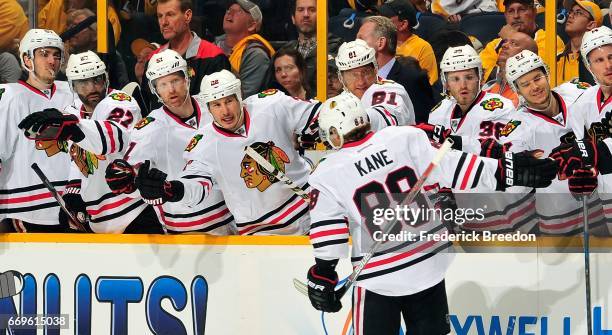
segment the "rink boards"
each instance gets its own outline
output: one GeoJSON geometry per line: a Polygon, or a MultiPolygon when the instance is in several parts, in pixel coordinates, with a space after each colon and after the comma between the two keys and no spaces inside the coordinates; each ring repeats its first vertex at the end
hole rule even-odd
{"type": "MultiPolygon", "coordinates": [[[[63,314],[69,317],[68,330],[47,330],[46,334],[322,334],[321,314],[312,309],[308,300],[293,288],[292,278],[303,279],[308,268],[313,262],[312,249],[306,237],[237,237],[171,236],[0,234],[0,271],[12,269],[27,274],[25,290],[17,297],[0,300],[0,315],[63,314]]],[[[452,330],[457,334],[585,334],[584,259],[581,253],[552,253],[549,247],[559,242],[555,239],[541,240],[536,244],[505,244],[510,253],[488,253],[486,248],[480,249],[481,253],[458,253],[447,275],[447,290],[450,302],[452,330]]],[[[612,253],[603,252],[591,254],[591,281],[594,312],[595,334],[612,334],[612,253]]],[[[348,334],[349,297],[345,297],[343,311],[324,317],[329,334],[348,334]]],[[[596,250],[611,249],[612,239],[592,239],[592,247],[596,250]]],[[[340,276],[347,275],[351,269],[345,259],[339,267],[340,276]]],[[[580,250],[580,239],[563,242],[580,250]]],[[[44,334],[40,331],[20,331],[15,334],[44,334]]]]}

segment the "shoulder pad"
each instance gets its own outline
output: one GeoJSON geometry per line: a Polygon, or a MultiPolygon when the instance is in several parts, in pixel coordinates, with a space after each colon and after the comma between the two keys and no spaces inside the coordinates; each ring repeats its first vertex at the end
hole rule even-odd
{"type": "Polygon", "coordinates": [[[135,129],[141,129],[143,128],[154,121],[156,119],[150,116],[146,116],[148,117],[143,118],[137,123],[134,126],[135,129]]]}
{"type": "Polygon", "coordinates": [[[504,107],[504,103],[501,99],[497,97],[493,97],[482,101],[479,105],[485,110],[489,111],[493,111],[497,109],[501,109],[504,107]]]}
{"type": "Polygon", "coordinates": [[[190,141],[186,147],[184,151],[190,152],[196,147],[199,142],[203,137],[203,135],[201,134],[196,134],[196,135],[192,137],[190,141]]]}

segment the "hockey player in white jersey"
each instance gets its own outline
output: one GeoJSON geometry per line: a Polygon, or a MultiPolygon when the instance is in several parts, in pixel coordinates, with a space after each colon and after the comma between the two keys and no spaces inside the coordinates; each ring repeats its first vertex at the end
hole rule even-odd
{"type": "MultiPolygon", "coordinates": [[[[351,260],[355,266],[368,250],[367,244],[385,237],[376,237],[381,228],[375,217],[377,210],[394,208],[393,203],[400,203],[405,195],[421,176],[437,152],[425,132],[415,127],[388,127],[377,132],[370,131],[366,113],[357,100],[339,96],[326,101],[319,116],[321,138],[340,150],[327,156],[318,166],[309,179],[312,187],[310,208],[311,220],[310,239],[314,248],[315,264],[307,273],[309,298],[316,309],[328,312],[337,312],[342,307],[334,288],[339,280],[335,268],[339,259],[348,257],[348,237],[352,236],[351,260]]],[[[436,219],[416,225],[410,218],[394,231],[415,232],[416,237],[387,249],[377,251],[356,280],[353,296],[353,325],[356,335],[394,335],[398,333],[403,315],[407,334],[422,335],[449,334],[448,309],[444,280],[445,273],[452,259],[449,249],[452,244],[446,240],[421,238],[420,231],[441,237],[448,233],[445,226],[436,219]]],[[[549,185],[556,172],[556,163],[550,159],[536,159],[524,153],[510,154],[499,161],[451,149],[431,173],[423,189],[437,184],[442,187],[463,188],[475,192],[502,190],[511,185],[523,185],[533,187],[544,187],[549,185]]],[[[430,200],[418,201],[419,207],[430,206],[430,200]]]]}
{"type": "MultiPolygon", "coordinates": [[[[200,138],[193,136],[196,130],[211,122],[212,118],[189,93],[190,80],[188,74],[186,61],[175,51],[168,49],[154,55],[149,62],[147,70],[151,91],[159,99],[163,106],[153,111],[133,127],[130,133],[130,141],[124,157],[113,162],[107,169],[106,176],[110,188],[116,193],[142,200],[138,192],[134,192],[135,167],[143,163],[144,169],[153,168],[165,171],[171,179],[179,178],[187,162],[183,159],[183,153],[191,151],[200,138]]],[[[178,203],[169,202],[155,207],[159,219],[170,233],[197,232],[221,235],[229,234],[233,220],[220,191],[212,188],[208,197],[197,206],[188,207],[178,203]]]]}
{"type": "Polygon", "coordinates": [[[23,136],[18,126],[21,120],[32,113],[53,108],[62,110],[73,102],[73,97],[66,82],[55,80],[63,61],[64,45],[60,37],[52,30],[32,29],[25,34],[19,45],[19,57],[23,68],[28,74],[27,81],[0,85],[0,161],[0,219],[6,218],[17,232],[62,232],[67,228],[59,225],[57,213],[59,206],[30,167],[32,163],[37,163],[58,190],[63,191],[67,183],[70,163],[69,156],[55,154],[66,149],[63,144],[56,141],[37,141],[36,145],[23,136]]]}
{"type": "Polygon", "coordinates": [[[372,129],[379,130],[387,126],[402,125],[413,125],[415,121],[414,108],[410,97],[402,85],[377,77],[378,69],[375,50],[367,45],[365,41],[358,39],[354,41],[343,43],[340,47],[335,61],[338,68],[338,76],[345,90],[360,98],[370,120],[372,129]]]}
{"type": "Polygon", "coordinates": [[[192,207],[207,199],[215,188],[221,189],[228,207],[235,219],[238,233],[242,235],[265,234],[304,234],[309,227],[308,203],[280,182],[268,171],[245,153],[245,147],[250,146],[278,170],[283,172],[303,189],[308,189],[308,176],[310,171],[306,163],[293,147],[292,139],[295,134],[307,133],[316,117],[320,103],[315,101],[304,101],[290,97],[277,90],[267,90],[243,100],[241,94],[241,83],[231,72],[223,70],[204,77],[201,86],[201,96],[214,120],[211,124],[205,125],[193,138],[185,153],[187,164],[180,178],[166,178],[165,174],[157,169],[146,170],[140,169],[136,182],[139,190],[145,199],[162,202],[177,202],[192,207]]]}
{"type": "MultiPolygon", "coordinates": [[[[510,86],[519,96],[520,108],[514,119],[507,123],[500,133],[502,143],[510,143],[509,150],[516,152],[527,150],[541,150],[547,157],[561,142],[573,143],[572,127],[568,124],[569,113],[575,112],[571,107],[574,102],[585,90],[588,84],[567,82],[551,90],[549,82],[549,71],[543,60],[536,54],[528,50],[524,50],[518,54],[508,59],[506,65],[506,79],[510,86]]],[[[536,190],[536,211],[539,221],[539,232],[544,234],[571,235],[580,232],[582,223],[582,206],[570,193],[583,193],[585,189],[591,189],[587,193],[591,193],[597,184],[596,177],[591,175],[591,171],[582,171],[567,180],[555,179],[549,187],[536,190]]],[[[591,198],[589,221],[592,228],[603,223],[603,211],[598,196],[591,198]]],[[[504,147],[491,139],[487,153],[488,157],[499,158],[503,156],[504,147]]]]}
{"type": "Polygon", "coordinates": [[[560,162],[560,179],[569,178],[574,175],[575,171],[579,171],[579,176],[584,174],[584,170],[590,170],[598,176],[597,190],[602,202],[607,225],[612,223],[612,174],[612,157],[609,150],[612,141],[609,137],[611,127],[610,122],[612,111],[612,30],[605,25],[586,32],[583,37],[580,51],[584,64],[594,77],[597,84],[587,89],[570,108],[569,122],[578,140],[570,144],[564,144],[553,150],[551,156],[560,162]]]}

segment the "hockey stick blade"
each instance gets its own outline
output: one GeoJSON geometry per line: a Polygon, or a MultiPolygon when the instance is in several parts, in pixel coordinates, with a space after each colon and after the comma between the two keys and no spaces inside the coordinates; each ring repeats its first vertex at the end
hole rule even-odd
{"type": "Polygon", "coordinates": [[[295,193],[303,199],[308,202],[310,201],[309,195],[298,185],[292,180],[283,172],[277,169],[268,161],[258,153],[254,149],[249,146],[246,146],[245,149],[246,154],[254,160],[268,172],[272,174],[276,178],[282,182],[288,187],[295,193]]]}
{"type": "Polygon", "coordinates": [[[45,187],[49,190],[53,197],[57,202],[62,210],[67,214],[70,219],[69,224],[72,229],[83,232],[89,232],[85,225],[88,225],[87,218],[80,220],[71,212],[67,208],[65,203],[63,199],[55,188],[43,172],[36,163],[32,163],[31,167],[40,179],[45,187]]]}
{"type": "Polygon", "coordinates": [[[308,296],[308,288],[306,284],[299,280],[295,278],[293,280],[293,284],[297,291],[306,296],[308,296]]]}
{"type": "Polygon", "coordinates": [[[18,294],[23,290],[24,284],[23,278],[22,274],[14,270],[10,270],[0,274],[0,299],[6,298],[14,296],[18,294]]]}

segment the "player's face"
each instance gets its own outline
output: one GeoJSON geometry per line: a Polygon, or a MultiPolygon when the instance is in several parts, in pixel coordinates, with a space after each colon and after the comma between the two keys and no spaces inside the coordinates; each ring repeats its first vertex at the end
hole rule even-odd
{"type": "Polygon", "coordinates": [[[588,59],[590,66],[591,70],[595,76],[597,80],[600,85],[608,86],[612,86],[612,45],[606,45],[599,48],[592,50],[588,55],[588,59]]]}
{"type": "Polygon", "coordinates": [[[310,36],[316,31],[316,0],[296,0],[296,9],[292,18],[293,23],[296,27],[299,33],[310,36]]]}
{"type": "MultiPolygon", "coordinates": [[[[61,51],[56,48],[40,48],[35,50],[33,63],[34,67],[34,72],[38,79],[43,82],[47,84],[52,84],[56,77],[61,65],[61,51]]],[[[31,68],[32,62],[26,61],[26,65],[31,68]]]]}
{"type": "Polygon", "coordinates": [[[522,76],[515,82],[518,89],[518,93],[525,98],[529,106],[538,109],[543,109],[548,106],[551,98],[551,91],[547,76],[541,69],[536,69],[522,76]]]}
{"type": "Polygon", "coordinates": [[[506,7],[505,15],[506,23],[512,26],[516,30],[528,34],[534,33],[536,27],[535,22],[536,9],[527,5],[515,2],[506,7]]]}
{"type": "Polygon", "coordinates": [[[365,92],[371,85],[375,83],[377,76],[375,68],[370,64],[359,67],[341,72],[342,79],[347,89],[356,96],[361,99],[361,98],[365,92]]]}
{"type": "Polygon", "coordinates": [[[157,17],[161,32],[165,40],[170,40],[185,33],[183,32],[189,31],[189,23],[191,20],[192,12],[189,8],[186,12],[181,12],[180,4],[180,0],[175,0],[163,3],[158,3],[157,8],[157,17]]]}
{"type": "Polygon", "coordinates": [[[185,79],[181,72],[177,72],[165,76],[155,80],[154,84],[158,95],[160,96],[164,104],[169,107],[174,107],[174,108],[182,106],[185,102],[189,93],[188,83],[186,77],[185,79]]]}
{"type": "Polygon", "coordinates": [[[278,82],[289,92],[293,92],[298,91],[301,87],[301,75],[300,71],[295,62],[292,56],[285,55],[280,57],[279,57],[274,61],[275,77],[278,82]]]}
{"type": "Polygon", "coordinates": [[[263,191],[267,187],[269,183],[267,178],[259,169],[256,162],[249,156],[245,155],[245,156],[241,162],[241,170],[240,177],[244,179],[245,185],[249,188],[257,188],[259,189],[263,187],[263,191]]]}
{"type": "Polygon", "coordinates": [[[243,122],[241,116],[240,103],[234,94],[233,95],[213,101],[208,104],[209,110],[212,115],[214,120],[223,128],[233,131],[241,127],[243,122]]]}
{"type": "Polygon", "coordinates": [[[95,108],[99,102],[103,99],[105,95],[106,86],[106,78],[104,74],[98,76],[81,80],[77,80],[73,81],[73,88],[79,97],[82,103],[93,108],[95,108]]]}
{"type": "Polygon", "coordinates": [[[477,71],[476,69],[466,69],[468,70],[455,71],[447,74],[446,84],[449,94],[456,99],[457,103],[464,106],[470,105],[474,100],[480,91],[480,82],[477,71]]]}
{"type": "Polygon", "coordinates": [[[576,33],[580,34],[585,32],[590,29],[595,28],[596,24],[593,20],[589,12],[584,9],[575,3],[568,15],[567,21],[565,23],[565,31],[569,34],[576,33]]]}

